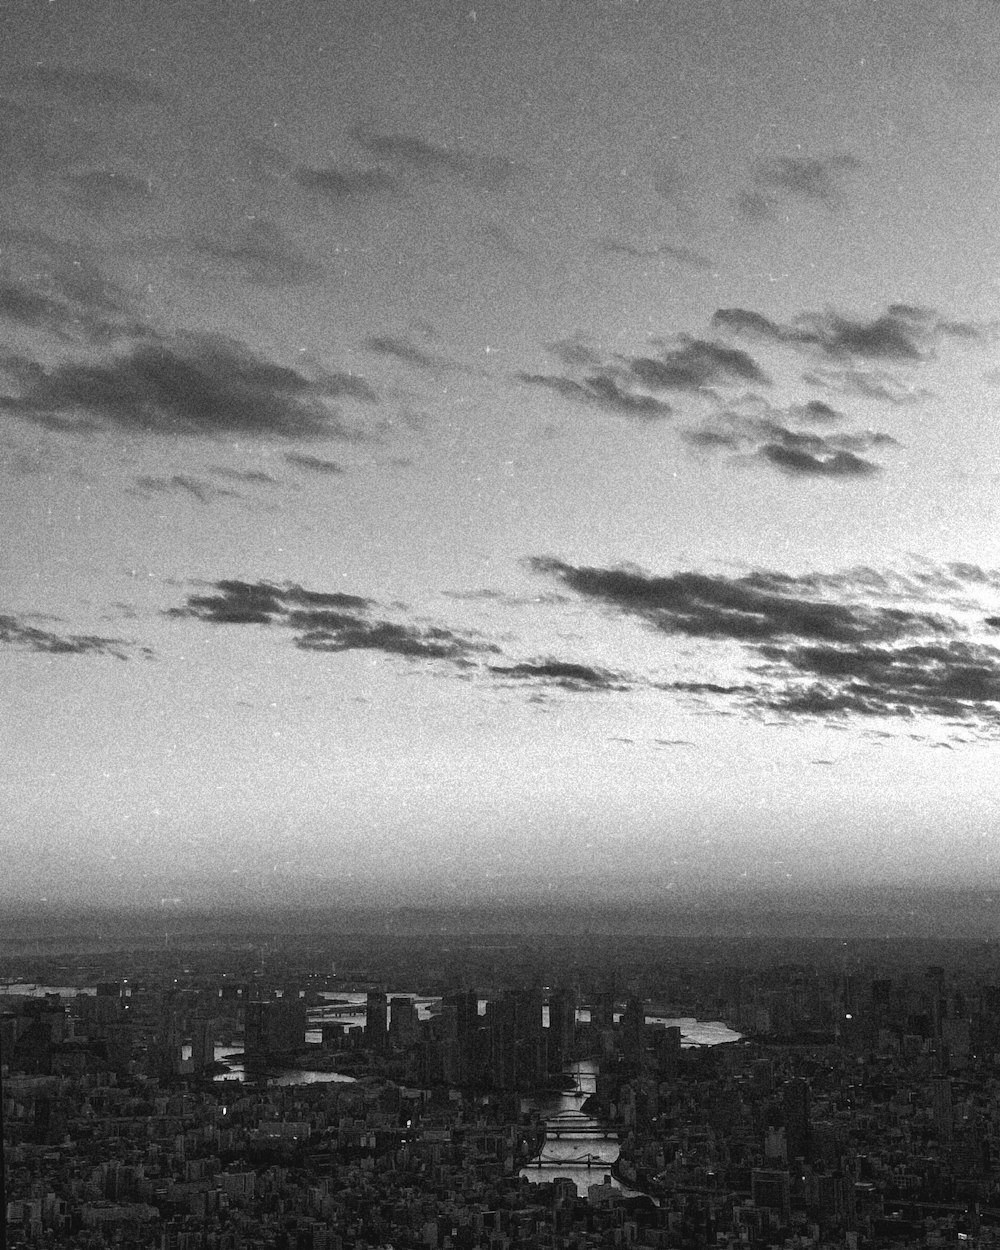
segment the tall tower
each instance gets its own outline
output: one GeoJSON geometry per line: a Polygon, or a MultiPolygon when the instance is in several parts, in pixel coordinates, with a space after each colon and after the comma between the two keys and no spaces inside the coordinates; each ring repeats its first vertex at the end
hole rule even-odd
{"type": "Polygon", "coordinates": [[[387,998],[384,992],[372,990],[367,993],[366,1010],[365,1039],[368,1047],[381,1052],[386,1048],[387,1042],[388,1009],[387,998]]]}

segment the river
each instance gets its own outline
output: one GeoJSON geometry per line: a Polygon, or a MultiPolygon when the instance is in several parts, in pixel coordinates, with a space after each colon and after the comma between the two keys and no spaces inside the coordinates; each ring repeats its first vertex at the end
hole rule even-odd
{"type": "MultiPolygon", "coordinates": [[[[564,1071],[576,1079],[577,1089],[558,1094],[523,1100],[522,1110],[536,1113],[544,1120],[548,1133],[540,1154],[520,1171],[520,1175],[534,1183],[548,1182],[558,1177],[568,1177],[575,1182],[579,1196],[586,1196],[591,1185],[609,1182],[626,1196],[638,1196],[639,1192],[623,1185],[611,1175],[611,1166],[619,1156],[619,1142],[600,1121],[582,1110],[582,1105],[595,1090],[599,1064],[596,1059],[586,1059],[570,1065],[564,1071]]],[[[647,1016],[647,1023],[662,1026],[675,1026],[681,1029],[682,1048],[714,1045],[738,1040],[741,1035],[719,1021],[704,1022],[691,1018],[647,1016]]]]}

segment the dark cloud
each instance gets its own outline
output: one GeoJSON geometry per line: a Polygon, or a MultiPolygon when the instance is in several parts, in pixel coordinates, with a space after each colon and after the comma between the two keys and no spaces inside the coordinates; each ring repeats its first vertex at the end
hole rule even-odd
{"type": "Polygon", "coordinates": [[[470,635],[439,626],[401,622],[373,616],[374,601],[341,592],[313,592],[299,586],[225,579],[214,584],[213,593],[189,595],[184,607],[169,609],[167,616],[192,618],[211,624],[240,625],[276,625],[295,631],[295,645],[303,650],[329,652],[372,650],[414,659],[448,660],[465,665],[474,654],[495,653],[499,649],[470,635]]]}
{"type": "Polygon", "coordinates": [[[299,166],[292,173],[293,180],[300,186],[315,193],[325,199],[335,202],[343,202],[355,198],[365,198],[398,190],[398,180],[385,170],[380,168],[360,169],[349,167],[323,167],[319,168],[299,166]]]}
{"type": "MultiPolygon", "coordinates": [[[[79,634],[61,634],[29,624],[29,618],[7,614],[0,614],[0,643],[48,654],[71,655],[93,654],[102,655],[124,660],[137,649],[134,643],[118,638],[79,634]]],[[[140,653],[148,658],[153,654],[148,648],[138,648],[140,653]]]]}
{"type": "MultiPolygon", "coordinates": [[[[921,715],[980,722],[992,730],[1000,728],[1000,649],[971,635],[964,620],[969,589],[994,585],[998,574],[973,566],[951,565],[899,574],[857,569],[834,575],[812,574],[797,576],[762,570],[739,577],[688,572],[656,577],[631,568],[589,568],[547,558],[533,560],[530,566],[589,599],[637,617],[664,634],[741,644],[748,662],[749,678],[741,681],[678,681],[652,683],[662,690],[732,699],[752,710],[805,715],[907,717],[921,715]]],[[[996,628],[1000,617],[982,617],[985,628],[996,628]]]]}
{"type": "Polygon", "coordinates": [[[285,455],[286,461],[296,467],[312,473],[329,476],[334,475],[342,475],[345,471],[342,465],[324,458],[306,453],[290,452],[285,455]]]}
{"type": "Polygon", "coordinates": [[[123,211],[142,206],[153,198],[151,183],[148,179],[112,170],[93,170],[88,172],[67,175],[64,179],[65,184],[78,204],[90,211],[99,214],[114,211],[123,211]]]}
{"type": "Polygon", "coordinates": [[[630,392],[624,389],[611,371],[595,374],[581,382],[559,376],[523,373],[517,375],[518,379],[527,384],[551,389],[567,398],[579,403],[628,416],[646,419],[659,419],[670,415],[673,411],[670,405],[652,396],[630,392]]]}
{"type": "Polygon", "coordinates": [[[477,651],[496,650],[441,627],[417,627],[385,620],[345,619],[340,622],[306,630],[296,638],[296,645],[302,649],[329,652],[340,652],[350,650],[376,650],[413,659],[442,659],[460,661],[477,651]]]}
{"type": "Polygon", "coordinates": [[[568,689],[583,690],[625,690],[629,686],[620,675],[604,669],[582,664],[549,659],[541,661],[525,662],[509,665],[491,665],[488,670],[495,675],[517,680],[546,684],[556,684],[568,689]]]}
{"type": "Polygon", "coordinates": [[[367,351],[392,358],[419,368],[436,368],[441,362],[404,337],[386,334],[371,336],[364,340],[363,346],[367,351]]]}
{"type": "Polygon", "coordinates": [[[159,88],[128,73],[116,70],[84,70],[62,66],[46,66],[38,65],[22,73],[22,79],[51,94],[79,104],[118,107],[163,103],[165,97],[159,88]]]}
{"type": "Polygon", "coordinates": [[[300,285],[315,281],[322,274],[319,266],[294,244],[286,236],[274,222],[265,217],[248,222],[241,230],[229,235],[201,236],[194,239],[191,246],[199,256],[213,261],[226,273],[232,273],[252,285],[265,286],[300,285]]]}
{"type": "Polygon", "coordinates": [[[697,391],[713,385],[729,385],[747,382],[769,384],[769,379],[749,354],[739,349],[700,339],[684,339],[678,348],[666,349],[657,357],[642,356],[630,359],[629,370],[643,385],[652,390],[697,391]]]}
{"type": "Polygon", "coordinates": [[[281,585],[265,582],[249,582],[237,579],[221,579],[213,584],[214,593],[206,595],[191,595],[183,608],[170,609],[166,615],[194,617],[203,621],[219,624],[288,624],[288,615],[294,611],[319,611],[338,610],[365,611],[373,605],[372,600],[340,592],[313,592],[296,585],[281,585]]]}
{"type": "Polygon", "coordinates": [[[903,646],[868,645],[849,648],[805,647],[761,648],[761,655],[777,664],[777,676],[783,679],[789,667],[818,680],[799,686],[783,680],[782,687],[762,700],[769,707],[783,711],[818,713],[837,711],[880,716],[929,714],[942,717],[964,719],[973,714],[1000,723],[1000,649],[954,637],[935,643],[914,643],[903,646]]]}
{"type": "Polygon", "coordinates": [[[27,420],[42,421],[52,417],[79,418],[108,427],[152,433],[217,437],[236,434],[260,438],[279,437],[357,439],[359,435],[344,424],[325,401],[346,396],[371,402],[377,397],[367,382],[353,375],[333,373],[313,380],[293,369],[269,362],[238,342],[217,335],[188,335],[141,345],[104,363],[69,362],[38,373],[18,397],[0,397],[0,408],[27,420]]]}
{"type": "Polygon", "coordinates": [[[457,148],[447,148],[412,135],[382,132],[363,126],[353,130],[354,140],[374,157],[394,165],[431,176],[449,176],[495,189],[506,184],[514,172],[515,164],[507,158],[484,155],[457,148]]]}
{"type": "Polygon", "coordinates": [[[819,455],[801,448],[791,447],[781,443],[766,443],[756,453],[771,464],[793,475],[840,477],[867,477],[880,472],[880,466],[849,451],[840,451],[827,455],[819,455]]]}
{"type": "Polygon", "coordinates": [[[912,631],[946,632],[948,623],[931,613],[844,601],[812,593],[818,585],[768,573],[755,573],[740,577],[689,572],[654,577],[632,569],[576,567],[551,558],[533,558],[528,564],[534,571],[552,576],[577,593],[643,619],[665,633],[757,643],[786,636],[843,643],[861,642],[873,636],[892,641],[912,631]]]}
{"type": "Polygon", "coordinates": [[[882,313],[871,319],[846,317],[830,310],[819,313],[804,313],[791,324],[780,324],[754,311],[738,308],[718,309],[711,322],[715,328],[729,333],[812,351],[838,359],[848,358],[909,364],[927,360],[943,337],[956,337],[956,327],[961,326],[961,336],[979,342],[985,337],[982,328],[970,323],[958,323],[941,320],[930,310],[912,305],[892,304],[882,313]]]}

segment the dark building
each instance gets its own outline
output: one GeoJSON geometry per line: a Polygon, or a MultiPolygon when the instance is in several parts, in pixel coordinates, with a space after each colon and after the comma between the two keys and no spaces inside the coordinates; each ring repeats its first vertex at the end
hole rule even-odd
{"type": "Polygon", "coordinates": [[[795,1079],[786,1082],[782,1089],[782,1102],[785,1125],[787,1156],[790,1163],[796,1159],[809,1160],[811,1155],[810,1089],[807,1080],[795,1079]]]}
{"type": "Polygon", "coordinates": [[[368,992],[366,1002],[366,1013],[365,1036],[366,1044],[372,1049],[380,1051],[386,1048],[388,1036],[388,1004],[385,992],[372,990],[368,992]]]}

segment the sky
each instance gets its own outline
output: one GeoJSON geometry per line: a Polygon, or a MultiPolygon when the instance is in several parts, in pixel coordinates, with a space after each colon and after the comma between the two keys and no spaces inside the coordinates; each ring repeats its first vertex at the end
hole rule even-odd
{"type": "Polygon", "coordinates": [[[1000,889],[995,768],[1000,731],[1000,229],[999,5],[990,0],[481,0],[364,0],[7,0],[0,52],[0,653],[4,896],[21,900],[413,903],[643,901],[668,908],[724,891],[752,906],[762,891],[946,884],[1000,889]]]}

